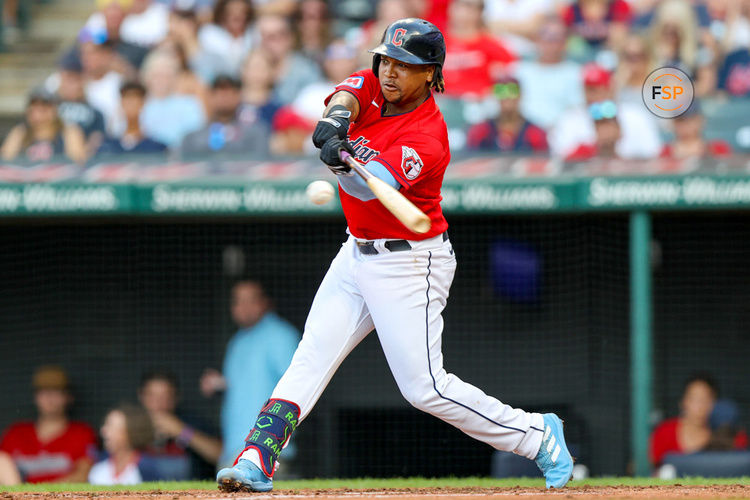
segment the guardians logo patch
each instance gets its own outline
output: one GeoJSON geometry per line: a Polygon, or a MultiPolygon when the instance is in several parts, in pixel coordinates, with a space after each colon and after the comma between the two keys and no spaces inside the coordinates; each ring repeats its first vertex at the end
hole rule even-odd
{"type": "Polygon", "coordinates": [[[409,180],[415,180],[420,173],[423,167],[423,163],[417,152],[412,148],[406,146],[402,146],[402,162],[401,167],[405,177],[409,180]]]}

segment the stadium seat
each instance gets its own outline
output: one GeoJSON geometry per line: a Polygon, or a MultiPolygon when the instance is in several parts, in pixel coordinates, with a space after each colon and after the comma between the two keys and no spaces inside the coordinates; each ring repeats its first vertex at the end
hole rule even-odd
{"type": "Polygon", "coordinates": [[[677,477],[699,476],[704,477],[741,477],[750,475],[750,451],[718,451],[716,452],[703,452],[692,454],[669,454],[665,457],[664,464],[675,466],[677,477]]]}

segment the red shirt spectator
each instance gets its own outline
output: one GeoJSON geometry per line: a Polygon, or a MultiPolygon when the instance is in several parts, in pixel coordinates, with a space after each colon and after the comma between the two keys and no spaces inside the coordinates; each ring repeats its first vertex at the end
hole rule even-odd
{"type": "Polygon", "coordinates": [[[631,10],[626,0],[580,0],[566,8],[561,15],[565,24],[571,29],[571,33],[578,35],[594,47],[598,47],[608,40],[612,35],[612,25],[617,22],[622,28],[631,21],[631,10]]]}
{"type": "Polygon", "coordinates": [[[443,74],[446,86],[445,91],[448,96],[461,96],[469,94],[482,97],[489,93],[494,80],[508,63],[514,61],[515,57],[505,46],[486,31],[483,24],[483,2],[479,0],[453,0],[448,10],[448,29],[445,33],[446,49],[446,58],[443,68],[443,74]]]}
{"type": "Polygon", "coordinates": [[[52,481],[79,482],[85,481],[92,463],[92,458],[96,450],[96,435],[90,427],[83,423],[69,421],[65,413],[72,399],[67,375],[61,368],[54,366],[46,366],[38,369],[33,376],[32,384],[35,391],[34,398],[38,416],[36,421],[16,423],[7,430],[0,441],[0,476],[9,484],[15,484],[21,481],[36,483],[52,481]]]}
{"type": "Polygon", "coordinates": [[[458,38],[448,33],[446,37],[446,44],[447,52],[443,72],[446,85],[446,95],[457,96],[471,94],[482,97],[488,94],[497,73],[501,72],[505,65],[514,61],[515,57],[505,46],[488,33],[482,33],[471,39],[458,38]]]}
{"type": "Polygon", "coordinates": [[[93,430],[86,424],[78,422],[70,422],[64,432],[48,441],[42,441],[37,434],[34,422],[23,422],[12,425],[5,433],[0,444],[0,450],[8,453],[15,463],[24,480],[31,483],[48,482],[57,480],[66,476],[73,472],[75,463],[79,460],[84,459],[91,460],[96,447],[96,436],[93,430]]]}
{"type": "MultiPolygon", "coordinates": [[[[665,421],[656,428],[651,438],[650,449],[650,457],[653,464],[660,465],[665,457],[668,453],[677,453],[682,454],[686,452],[681,445],[678,437],[679,433],[680,422],[680,418],[673,418],[665,421]]],[[[734,449],[739,450],[745,450],[748,446],[748,435],[743,431],[739,431],[734,438],[734,449]]]]}
{"type": "Polygon", "coordinates": [[[521,93],[520,84],[517,79],[510,77],[505,77],[496,82],[493,87],[493,93],[498,100],[501,111],[500,115],[495,119],[476,124],[470,128],[467,134],[467,144],[469,149],[491,151],[512,152],[539,153],[548,151],[547,137],[544,130],[525,119],[520,112],[520,101],[521,93]]]}

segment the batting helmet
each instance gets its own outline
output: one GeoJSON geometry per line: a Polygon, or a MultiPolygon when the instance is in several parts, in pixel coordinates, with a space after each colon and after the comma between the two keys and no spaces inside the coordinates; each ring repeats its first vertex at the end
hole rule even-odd
{"type": "Polygon", "coordinates": [[[373,71],[377,77],[379,64],[382,56],[387,56],[406,63],[423,65],[434,64],[441,68],[445,59],[446,49],[444,37],[438,28],[428,21],[417,18],[406,18],[394,22],[386,28],[380,45],[369,51],[374,54],[373,59],[373,71]]]}

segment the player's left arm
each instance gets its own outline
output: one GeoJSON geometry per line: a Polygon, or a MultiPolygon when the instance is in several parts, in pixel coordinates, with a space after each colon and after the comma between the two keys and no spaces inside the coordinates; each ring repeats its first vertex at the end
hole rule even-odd
{"type": "MultiPolygon", "coordinates": [[[[358,175],[347,175],[349,176],[339,175],[338,180],[339,184],[346,193],[363,201],[369,201],[375,199],[376,197],[363,178],[358,175]]],[[[401,185],[384,165],[374,160],[367,163],[365,167],[371,173],[382,180],[395,189],[401,189],[401,185]]]]}

